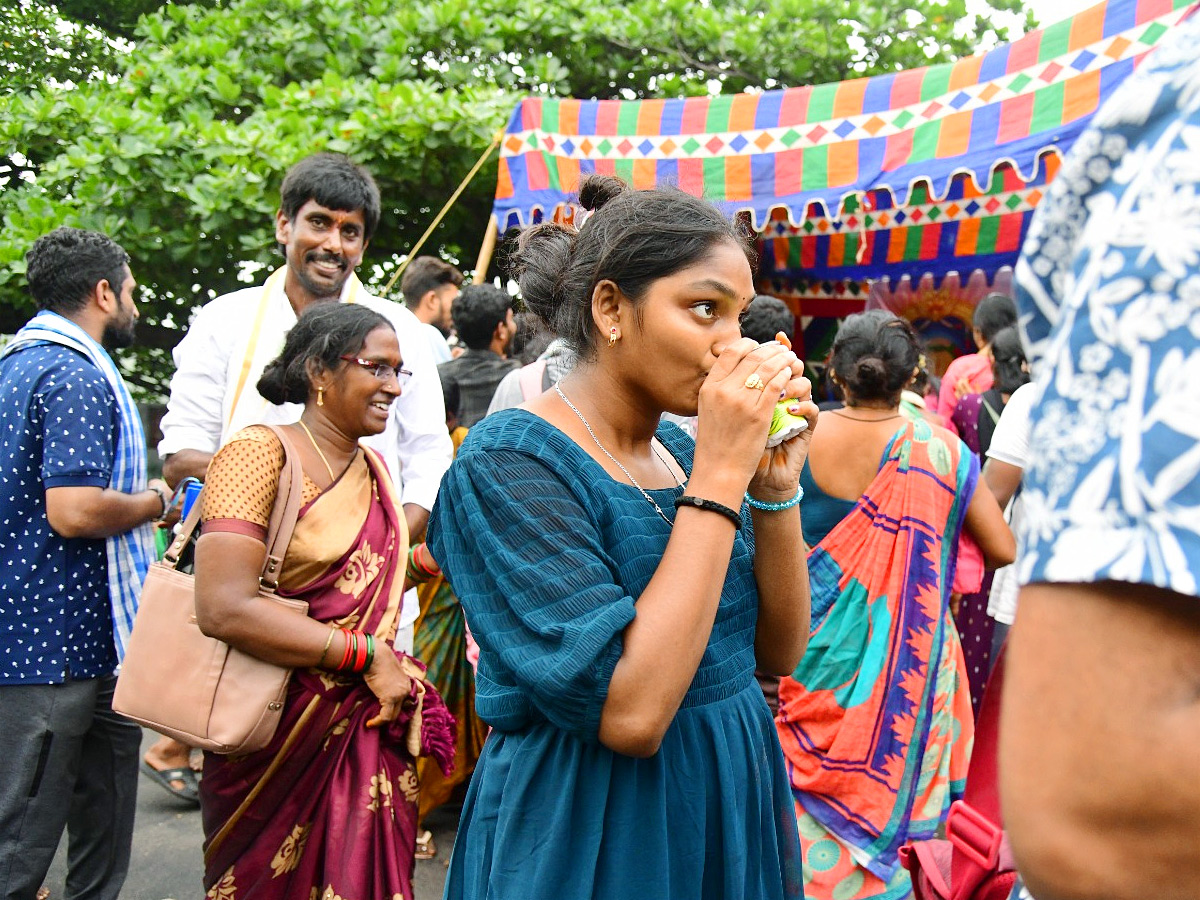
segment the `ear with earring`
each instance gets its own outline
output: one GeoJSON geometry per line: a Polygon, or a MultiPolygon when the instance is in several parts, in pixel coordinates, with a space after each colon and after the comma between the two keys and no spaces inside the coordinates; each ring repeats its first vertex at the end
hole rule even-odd
{"type": "Polygon", "coordinates": [[[618,330],[616,326],[612,326],[610,329],[609,340],[609,347],[615,346],[619,338],[618,330]]]}

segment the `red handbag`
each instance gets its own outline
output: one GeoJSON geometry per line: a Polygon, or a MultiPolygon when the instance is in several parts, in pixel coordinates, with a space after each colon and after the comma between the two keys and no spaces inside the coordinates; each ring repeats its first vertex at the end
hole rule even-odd
{"type": "Polygon", "coordinates": [[[918,900],[1007,900],[1017,879],[1015,861],[1002,825],[998,793],[997,760],[1000,702],[1004,665],[1003,648],[987,683],[977,723],[976,736],[963,799],[951,804],[946,826],[947,839],[917,841],[905,845],[898,851],[901,863],[911,874],[914,897],[918,900]]]}

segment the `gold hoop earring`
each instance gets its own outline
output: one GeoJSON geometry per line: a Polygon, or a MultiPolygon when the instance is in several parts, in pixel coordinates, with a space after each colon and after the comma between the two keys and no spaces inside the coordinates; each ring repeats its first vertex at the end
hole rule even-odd
{"type": "Polygon", "coordinates": [[[324,404],[324,387],[318,387],[317,392],[317,406],[321,408],[324,404]]]}
{"type": "Polygon", "coordinates": [[[610,328],[609,343],[610,347],[615,346],[619,338],[617,328],[614,326],[610,328]]]}

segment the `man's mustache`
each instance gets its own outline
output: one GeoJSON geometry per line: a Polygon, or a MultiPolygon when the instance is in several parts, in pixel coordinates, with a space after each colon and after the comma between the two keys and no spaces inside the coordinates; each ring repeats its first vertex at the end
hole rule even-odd
{"type": "Polygon", "coordinates": [[[306,256],[307,261],[318,263],[332,263],[344,269],[347,265],[346,259],[342,256],[333,254],[312,252],[306,256]]]}

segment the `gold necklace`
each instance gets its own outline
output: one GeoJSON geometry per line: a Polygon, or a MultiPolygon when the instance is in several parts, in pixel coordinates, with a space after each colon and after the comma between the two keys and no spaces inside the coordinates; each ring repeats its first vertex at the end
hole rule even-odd
{"type": "Polygon", "coordinates": [[[833,412],[844,418],[854,421],[868,423],[882,422],[901,417],[901,414],[897,412],[891,415],[879,418],[863,418],[850,415],[839,409],[830,411],[833,412]]]}
{"type": "Polygon", "coordinates": [[[329,475],[331,483],[336,481],[332,468],[311,432],[303,421],[299,419],[298,423],[308,436],[312,444],[325,466],[329,475]]]}

